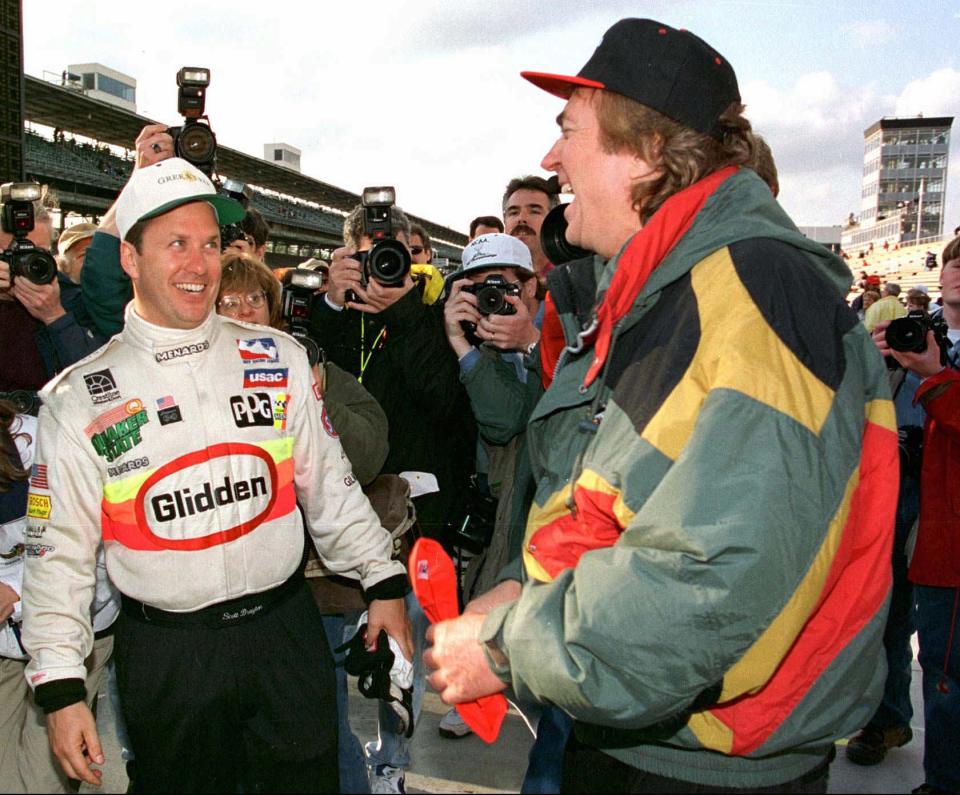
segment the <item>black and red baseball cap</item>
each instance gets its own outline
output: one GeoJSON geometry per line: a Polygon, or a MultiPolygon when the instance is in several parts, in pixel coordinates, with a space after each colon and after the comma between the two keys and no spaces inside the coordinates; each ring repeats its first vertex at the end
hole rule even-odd
{"type": "Polygon", "coordinates": [[[727,60],[700,38],[685,30],[679,30],[654,20],[630,18],[615,23],[605,34],[592,56],[575,77],[526,71],[520,74],[535,85],[561,98],[568,98],[576,88],[585,87],[616,92],[647,106],[682,124],[721,140],[723,132],[718,119],[730,104],[741,100],[735,72],[727,60]]]}

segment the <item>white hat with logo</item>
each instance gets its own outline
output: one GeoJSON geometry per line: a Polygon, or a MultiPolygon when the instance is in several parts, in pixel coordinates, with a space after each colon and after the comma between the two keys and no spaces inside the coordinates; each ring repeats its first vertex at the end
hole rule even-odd
{"type": "Polygon", "coordinates": [[[503,233],[491,233],[477,236],[462,251],[462,268],[453,274],[453,278],[460,278],[470,272],[482,269],[498,267],[510,267],[533,275],[535,273],[529,248],[517,238],[503,233]]]}
{"type": "Polygon", "coordinates": [[[159,216],[181,205],[197,201],[205,201],[215,209],[220,225],[236,223],[243,219],[245,211],[242,205],[229,197],[218,195],[215,186],[205,174],[184,159],[170,158],[140,169],[136,169],[118,198],[116,208],[116,220],[121,239],[125,239],[129,231],[137,222],[159,216]]]}

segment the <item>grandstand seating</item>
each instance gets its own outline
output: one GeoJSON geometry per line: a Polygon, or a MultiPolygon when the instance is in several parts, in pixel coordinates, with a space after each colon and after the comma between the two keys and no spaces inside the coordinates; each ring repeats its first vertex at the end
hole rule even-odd
{"type": "MultiPolygon", "coordinates": [[[[913,287],[924,285],[932,297],[938,296],[940,255],[950,237],[934,242],[929,241],[916,245],[901,246],[898,250],[887,250],[877,249],[865,255],[864,260],[854,257],[847,260],[848,265],[857,279],[861,271],[866,271],[868,275],[878,275],[883,283],[889,281],[899,284],[903,293],[913,287]],[[927,251],[934,252],[937,256],[938,267],[929,271],[925,265],[927,251]]],[[[855,289],[851,291],[851,297],[861,291],[855,289]]]]}

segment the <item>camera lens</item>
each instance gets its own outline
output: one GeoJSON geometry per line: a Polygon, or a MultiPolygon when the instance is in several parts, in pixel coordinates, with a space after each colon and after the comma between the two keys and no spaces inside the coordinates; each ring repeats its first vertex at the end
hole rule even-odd
{"type": "Polygon", "coordinates": [[[484,286],[479,289],[476,294],[478,310],[482,315],[505,314],[504,307],[508,305],[505,299],[504,293],[498,287],[492,286],[484,286]]]}
{"type": "Polygon", "coordinates": [[[549,212],[542,222],[540,236],[542,250],[550,262],[557,265],[591,256],[592,252],[574,245],[567,240],[566,235],[568,224],[565,217],[565,205],[560,204],[549,212]]]}
{"type": "Polygon", "coordinates": [[[920,321],[910,317],[904,317],[892,321],[887,328],[885,335],[885,339],[890,348],[899,352],[908,352],[921,353],[926,350],[926,325],[920,321]]]}
{"type": "Polygon", "coordinates": [[[177,154],[195,165],[211,163],[216,153],[216,142],[213,133],[204,124],[190,124],[185,126],[177,141],[177,154]]]}
{"type": "Polygon", "coordinates": [[[409,253],[403,244],[395,240],[384,240],[377,243],[369,253],[368,264],[370,277],[385,286],[396,286],[402,283],[410,269],[411,261],[409,253]]]}
{"type": "Polygon", "coordinates": [[[56,277],[57,268],[56,263],[49,253],[39,251],[19,255],[14,270],[18,276],[22,276],[34,284],[43,285],[51,283],[56,277]]]}

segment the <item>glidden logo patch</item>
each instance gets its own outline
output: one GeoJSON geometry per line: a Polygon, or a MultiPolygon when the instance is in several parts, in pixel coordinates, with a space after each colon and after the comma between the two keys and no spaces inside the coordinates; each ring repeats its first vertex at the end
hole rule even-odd
{"type": "Polygon", "coordinates": [[[230,542],[251,532],[266,520],[277,499],[278,477],[275,463],[268,453],[254,445],[231,443],[215,445],[183,456],[162,466],[144,482],[136,496],[135,508],[138,527],[154,544],[171,550],[199,550],[230,542]],[[205,533],[210,528],[218,528],[215,532],[205,533]]]}

